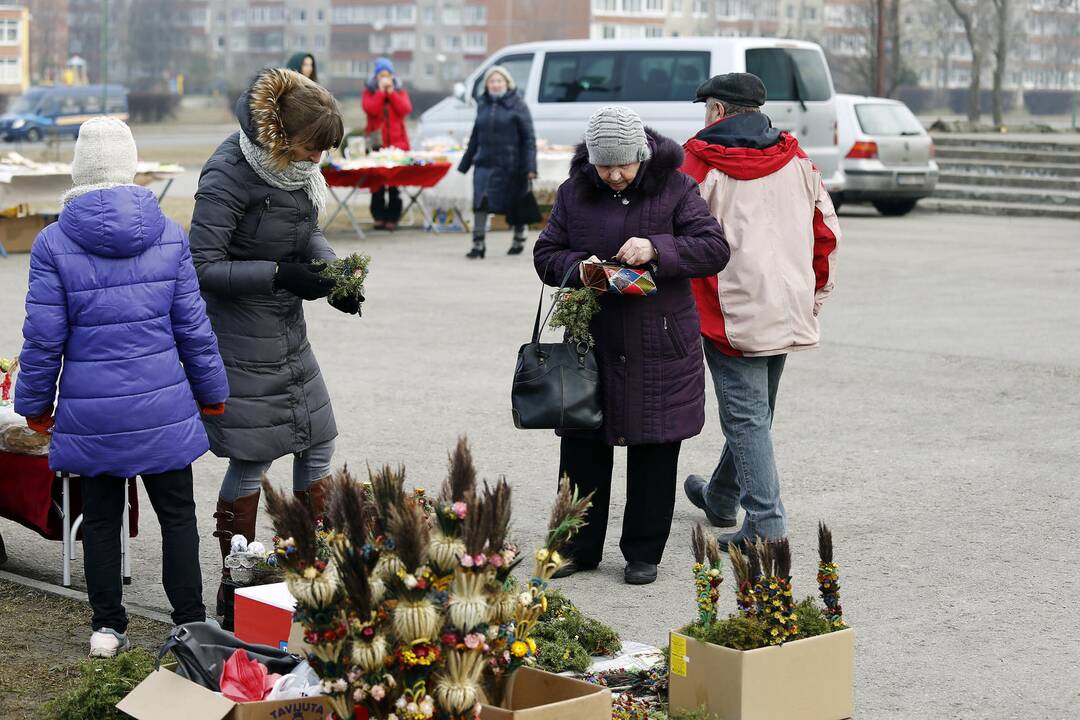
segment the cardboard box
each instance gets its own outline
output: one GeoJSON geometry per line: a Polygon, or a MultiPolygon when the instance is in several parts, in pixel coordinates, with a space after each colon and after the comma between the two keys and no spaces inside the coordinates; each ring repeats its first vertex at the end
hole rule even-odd
{"type": "Polygon", "coordinates": [[[150,675],[131,691],[116,707],[137,720],[326,720],[331,713],[320,697],[246,703],[236,703],[175,674],[171,669],[161,668],[150,675]]]}
{"type": "Polygon", "coordinates": [[[237,638],[247,643],[267,645],[285,650],[289,648],[288,641],[292,630],[295,601],[289,592],[285,582],[266,585],[238,588],[234,591],[234,633],[237,638]]]}
{"type": "Polygon", "coordinates": [[[523,667],[514,673],[507,691],[506,707],[482,706],[481,720],[610,720],[612,716],[612,698],[610,690],[594,684],[528,667],[523,667]]]}
{"type": "Polygon", "coordinates": [[[700,642],[675,632],[670,633],[670,706],[672,710],[694,710],[702,706],[722,720],[843,720],[853,716],[854,696],[854,630],[848,629],[772,647],[741,651],[700,642]]]}
{"type": "Polygon", "coordinates": [[[51,222],[55,220],[55,216],[35,215],[31,215],[23,217],[0,217],[0,243],[8,253],[29,253],[34,241],[39,233],[51,222]]]}

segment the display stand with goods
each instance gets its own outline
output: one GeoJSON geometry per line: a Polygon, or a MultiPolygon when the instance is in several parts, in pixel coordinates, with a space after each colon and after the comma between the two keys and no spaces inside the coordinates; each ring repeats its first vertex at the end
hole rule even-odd
{"type": "Polygon", "coordinates": [[[368,484],[360,484],[344,469],[335,475],[328,492],[328,542],[333,554],[329,562],[318,558],[312,513],[304,503],[265,484],[267,507],[276,529],[275,546],[289,589],[297,601],[296,620],[303,625],[309,663],[320,679],[326,702],[338,719],[364,713],[376,720],[453,720],[483,717],[515,717],[518,709],[531,708],[529,717],[608,720],[611,710],[610,694],[600,687],[526,667],[534,663],[537,647],[533,634],[547,603],[547,581],[565,562],[560,551],[581,526],[591,498],[579,498],[563,479],[543,545],[532,557],[532,571],[526,584],[511,595],[510,571],[522,558],[508,536],[510,521],[510,486],[503,480],[479,488],[468,445],[462,440],[450,458],[450,474],[434,502],[420,492],[406,495],[404,468],[385,467],[371,472],[368,484]],[[550,703],[553,715],[534,713],[550,703]]]}
{"type": "Polygon", "coordinates": [[[694,575],[698,617],[692,624],[670,634],[669,676],[671,712],[691,712],[701,708],[719,720],[842,720],[852,716],[854,676],[854,631],[843,622],[839,599],[839,576],[834,560],[831,531],[823,523],[819,527],[819,562],[818,583],[825,609],[812,596],[795,604],[791,584],[791,552],[788,540],[729,546],[729,556],[736,583],[737,613],[721,620],[716,607],[717,589],[722,581],[717,542],[701,525],[693,530],[694,575]]]}

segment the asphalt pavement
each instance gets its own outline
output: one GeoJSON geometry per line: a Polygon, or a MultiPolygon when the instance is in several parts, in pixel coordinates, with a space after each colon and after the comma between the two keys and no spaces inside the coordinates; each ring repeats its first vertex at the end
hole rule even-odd
{"type": "MultiPolygon", "coordinates": [[[[1080,647],[1075,634],[1080,496],[1080,223],[1056,220],[919,214],[885,219],[855,209],[843,215],[836,293],[823,308],[823,347],[789,357],[779,396],[774,435],[795,556],[794,587],[798,596],[815,593],[816,525],[821,518],[833,527],[846,617],[857,633],[857,718],[1068,718],[1080,704],[1080,647]]],[[[508,234],[490,236],[488,260],[466,262],[467,237],[406,231],[359,241],[339,233],[330,237],[339,254],[363,250],[374,257],[363,319],[345,317],[319,301],[308,305],[310,337],[332,395],[340,431],[337,460],[364,474],[366,464],[405,462],[410,483],[436,490],[444,475],[447,451],[460,433],[468,433],[483,477],[507,476],[514,489],[514,536],[526,548],[539,541],[555,482],[559,442],[550,432],[515,430],[509,411],[509,389],[517,348],[529,335],[540,287],[527,257],[507,257],[508,234]]],[[[657,584],[626,587],[617,545],[624,493],[617,481],[606,556],[601,569],[559,583],[584,610],[614,625],[624,638],[664,645],[667,631],[690,620],[694,612],[689,530],[703,516],[679,493],[674,526],[657,584]]],[[[60,581],[60,546],[0,520],[10,559],[4,570],[55,583],[60,581]]],[[[156,522],[145,496],[139,538],[133,543],[134,581],[128,596],[143,606],[164,608],[156,522]]],[[[195,465],[207,602],[211,602],[218,561],[211,517],[224,462],[208,456],[195,465]]],[[[26,255],[0,260],[0,297],[8,317],[0,328],[0,355],[18,352],[28,260],[26,255]]],[[[723,446],[711,393],[705,431],[683,445],[679,475],[710,472],[723,446]]],[[[276,483],[289,481],[289,461],[280,461],[270,473],[276,483]]],[[[625,453],[618,452],[615,477],[625,477],[625,453]]],[[[723,601],[735,609],[730,576],[723,601]]]]}

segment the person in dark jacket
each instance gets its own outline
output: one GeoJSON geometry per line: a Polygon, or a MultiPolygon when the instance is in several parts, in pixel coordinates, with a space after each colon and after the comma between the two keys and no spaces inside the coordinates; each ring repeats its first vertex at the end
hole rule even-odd
{"type": "MultiPolygon", "coordinates": [[[[596,433],[563,433],[559,468],[582,494],[596,492],[586,527],[573,539],[571,563],[559,575],[595,568],[601,560],[608,517],[614,445],[628,447],[627,501],[620,545],[627,564],[623,575],[629,584],[654,582],[669,532],[675,503],[676,472],[681,441],[697,435],[704,425],[705,381],[699,322],[689,279],[717,274],[728,263],[729,249],[720,226],[711,215],[693,180],[678,171],[684,156],[678,144],[645,127],[636,113],[626,107],[605,107],[590,118],[585,138],[572,160],[570,178],[559,187],[550,219],[534,247],[534,265],[544,283],[556,286],[569,271],[597,258],[613,258],[630,266],[651,266],[658,292],[646,297],[604,293],[591,327],[600,374],[604,421],[596,433]]],[[[575,272],[569,284],[580,288],[583,279],[575,272]]]]}
{"type": "MultiPolygon", "coordinates": [[[[369,139],[376,138],[376,146],[368,149],[395,148],[408,151],[410,147],[405,121],[412,110],[412,104],[408,93],[396,76],[392,62],[387,58],[378,58],[375,62],[373,76],[366,85],[362,95],[362,104],[367,120],[365,132],[369,139]]],[[[395,230],[400,219],[403,209],[400,192],[396,186],[372,189],[371,211],[375,229],[395,230]]]]}
{"type": "Polygon", "coordinates": [[[314,56],[309,53],[300,52],[292,55],[287,61],[286,68],[297,72],[306,77],[314,82],[318,83],[317,65],[314,56]]]}
{"type": "Polygon", "coordinates": [[[163,215],[152,191],[133,185],[138,153],[127,125],[113,118],[96,118],[81,125],[72,166],[73,189],[65,195],[59,221],[44,229],[32,246],[27,311],[16,391],[16,409],[36,432],[52,432],[49,468],[81,475],[85,578],[93,614],[90,656],[110,657],[129,646],[121,576],[121,527],[125,510],[124,479],[139,476],[160,522],[162,535],[162,578],[176,624],[205,620],[191,464],[210,448],[199,412],[221,414],[229,389],[217,342],[209,322],[183,228],[163,215]],[[53,410],[59,378],[59,400],[53,410]]]}
{"type": "MultiPolygon", "coordinates": [[[[473,246],[467,257],[483,259],[486,252],[485,238],[488,214],[511,214],[516,203],[528,192],[528,181],[535,178],[537,169],[535,136],[531,115],[523,99],[517,91],[511,74],[502,66],[491,66],[484,75],[485,91],[482,96],[468,146],[459,166],[459,172],[466,173],[473,168],[473,203],[474,209],[473,246]]],[[[515,225],[509,255],[521,254],[524,250],[526,226],[515,225]]]]}
{"type": "MultiPolygon", "coordinates": [[[[344,133],[339,105],[328,91],[293,71],[272,68],[261,72],[237,103],[236,112],[241,129],[223,142],[202,169],[191,226],[191,248],[210,319],[218,336],[233,395],[224,416],[206,419],[212,452],[230,461],[220,492],[215,518],[222,557],[228,556],[231,536],[242,533],[250,542],[255,533],[261,478],[275,459],[293,454],[293,491],[309,500],[318,514],[321,510],[324,479],[329,476],[337,430],[328,392],[308,339],[302,303],[328,296],[334,282],[320,275],[324,263],[336,259],[317,222],[326,202],[327,188],[318,164],[323,152],[340,144],[344,133]]],[[[344,313],[358,313],[359,305],[347,300],[330,303],[344,313]]],[[[223,587],[219,591],[219,614],[224,614],[223,587]]]]}

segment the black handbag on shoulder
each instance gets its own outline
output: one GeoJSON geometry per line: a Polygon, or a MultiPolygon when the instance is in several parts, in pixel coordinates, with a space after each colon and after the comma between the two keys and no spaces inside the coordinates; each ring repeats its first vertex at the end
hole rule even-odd
{"type": "MultiPolygon", "coordinates": [[[[515,426],[520,429],[592,430],[600,427],[603,421],[598,365],[593,350],[583,345],[564,342],[550,343],[539,343],[541,331],[554,309],[554,302],[541,323],[543,296],[542,288],[531,342],[520,346],[512,391],[512,407],[515,426]]],[[[571,274],[577,270],[576,263],[567,272],[559,287],[564,287],[571,274]]]]}
{"type": "Polygon", "coordinates": [[[543,217],[532,189],[531,181],[526,191],[512,206],[507,213],[507,222],[511,227],[535,225],[541,222],[543,217]]]}
{"type": "Polygon", "coordinates": [[[301,661],[300,657],[269,646],[244,643],[236,638],[234,634],[209,623],[194,622],[178,626],[162,648],[158,657],[158,668],[165,654],[171,652],[176,661],[176,674],[215,692],[220,692],[220,681],[224,665],[237,649],[244,649],[250,658],[266,666],[270,674],[289,674],[301,661]]]}

